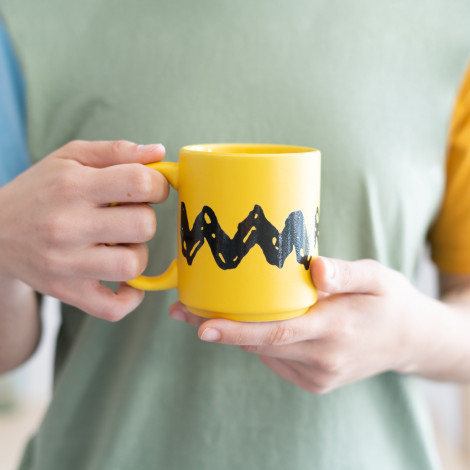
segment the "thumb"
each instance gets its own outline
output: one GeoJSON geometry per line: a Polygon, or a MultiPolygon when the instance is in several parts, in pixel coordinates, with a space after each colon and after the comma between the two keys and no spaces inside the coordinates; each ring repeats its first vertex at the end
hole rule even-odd
{"type": "Polygon", "coordinates": [[[165,147],[161,144],[140,145],[126,140],[106,141],[83,141],[77,140],[69,143],[54,152],[56,156],[75,160],[83,165],[98,168],[102,168],[120,164],[131,163],[139,163],[144,164],[156,162],[162,160],[165,154],[165,147]]]}
{"type": "Polygon", "coordinates": [[[318,257],[313,260],[311,268],[311,273],[314,284],[320,291],[333,294],[346,293],[376,294],[377,295],[383,294],[390,282],[390,270],[373,260],[346,261],[337,259],[321,257],[318,257]]]}

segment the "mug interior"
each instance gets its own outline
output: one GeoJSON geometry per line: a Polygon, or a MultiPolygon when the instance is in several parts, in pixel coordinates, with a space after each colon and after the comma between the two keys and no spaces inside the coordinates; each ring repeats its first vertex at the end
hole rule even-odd
{"type": "Polygon", "coordinates": [[[294,154],[316,152],[315,149],[307,147],[286,145],[250,143],[214,143],[210,144],[199,144],[186,146],[181,149],[184,151],[206,153],[214,155],[229,155],[233,156],[252,155],[256,154],[260,156],[264,155],[283,154],[294,154]]]}

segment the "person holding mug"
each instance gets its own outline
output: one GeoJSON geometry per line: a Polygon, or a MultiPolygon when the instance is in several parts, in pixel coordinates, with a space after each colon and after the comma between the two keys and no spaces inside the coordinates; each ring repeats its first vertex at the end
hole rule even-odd
{"type": "MultiPolygon", "coordinates": [[[[428,421],[413,376],[457,382],[469,382],[470,286],[468,246],[470,227],[470,197],[466,182],[470,171],[470,76],[464,74],[469,61],[468,6],[435,0],[423,19],[423,4],[360,2],[176,2],[43,2],[3,0],[0,9],[2,27],[0,110],[5,130],[0,135],[2,182],[0,193],[0,367],[3,372],[16,367],[32,354],[41,335],[37,292],[62,300],[62,324],[57,341],[54,397],[38,432],[28,443],[20,468],[24,470],[150,468],[183,469],[436,469],[440,468],[428,421]],[[313,191],[307,198],[312,208],[289,207],[274,214],[275,207],[299,192],[319,186],[302,170],[297,181],[284,170],[276,172],[280,197],[270,209],[250,200],[250,208],[227,220],[208,203],[192,208],[185,198],[177,202],[164,174],[151,164],[176,163],[180,147],[207,142],[265,143],[321,151],[321,208],[317,222],[313,191]],[[221,233],[234,240],[238,224],[262,217],[277,231],[265,245],[274,250],[290,246],[284,261],[264,266],[262,277],[251,268],[250,287],[288,264],[306,285],[311,299],[292,318],[245,321],[201,314],[211,310],[181,303],[174,289],[148,293],[131,285],[137,276],[163,273],[177,253],[185,271],[178,270],[178,289],[185,288],[184,274],[203,262],[234,277],[244,265],[267,259],[251,229],[243,233],[240,245],[253,244],[242,260],[214,251],[222,267],[232,263],[237,268],[222,270],[213,255],[208,238],[221,233]],[[418,292],[410,283],[426,239],[431,241],[432,255],[441,272],[442,298],[436,301],[418,292]],[[318,245],[278,241],[291,214],[308,214],[307,234],[318,232],[318,245]],[[200,226],[208,235],[197,238],[193,228],[200,213],[200,226]]],[[[256,187],[251,180],[222,196],[235,207],[256,187]]],[[[197,279],[215,299],[221,288],[200,270],[197,279]]],[[[213,182],[193,172],[186,180],[213,182]]],[[[260,173],[259,185],[274,181],[260,173]]],[[[281,295],[282,282],[271,295],[281,295]]]]}

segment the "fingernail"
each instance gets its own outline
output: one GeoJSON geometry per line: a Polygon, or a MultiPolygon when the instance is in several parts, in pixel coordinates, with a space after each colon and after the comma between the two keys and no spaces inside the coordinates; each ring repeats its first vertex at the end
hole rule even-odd
{"type": "Polygon", "coordinates": [[[186,321],[186,315],[183,311],[179,310],[173,310],[170,314],[171,318],[181,321],[186,321]]]}
{"type": "Polygon", "coordinates": [[[206,328],[203,332],[200,338],[201,340],[211,342],[215,342],[220,340],[221,338],[221,334],[218,330],[211,328],[206,328]]]}
{"type": "Polygon", "coordinates": [[[324,263],[325,269],[325,277],[330,280],[334,279],[336,274],[336,269],[334,263],[326,258],[322,258],[324,263]]]}
{"type": "Polygon", "coordinates": [[[137,151],[140,152],[151,152],[164,149],[164,146],[161,144],[149,144],[147,145],[138,145],[137,147],[137,151]]]}

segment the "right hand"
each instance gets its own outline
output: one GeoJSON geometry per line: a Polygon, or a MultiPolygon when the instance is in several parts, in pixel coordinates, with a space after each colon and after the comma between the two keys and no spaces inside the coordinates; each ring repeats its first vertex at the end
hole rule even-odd
{"type": "Polygon", "coordinates": [[[73,141],[54,152],[0,189],[0,280],[19,279],[38,292],[52,296],[77,307],[94,316],[110,321],[117,321],[136,308],[143,301],[144,293],[123,283],[143,273],[148,261],[148,249],[145,243],[155,235],[157,217],[148,203],[161,203],[168,197],[169,189],[166,179],[158,172],[142,164],[163,160],[165,150],[163,145],[141,146],[125,141],[105,141],[101,142],[73,141]],[[100,280],[121,282],[116,292],[100,284],[100,280]],[[119,206],[109,207],[111,202],[121,202],[119,206]]]}

